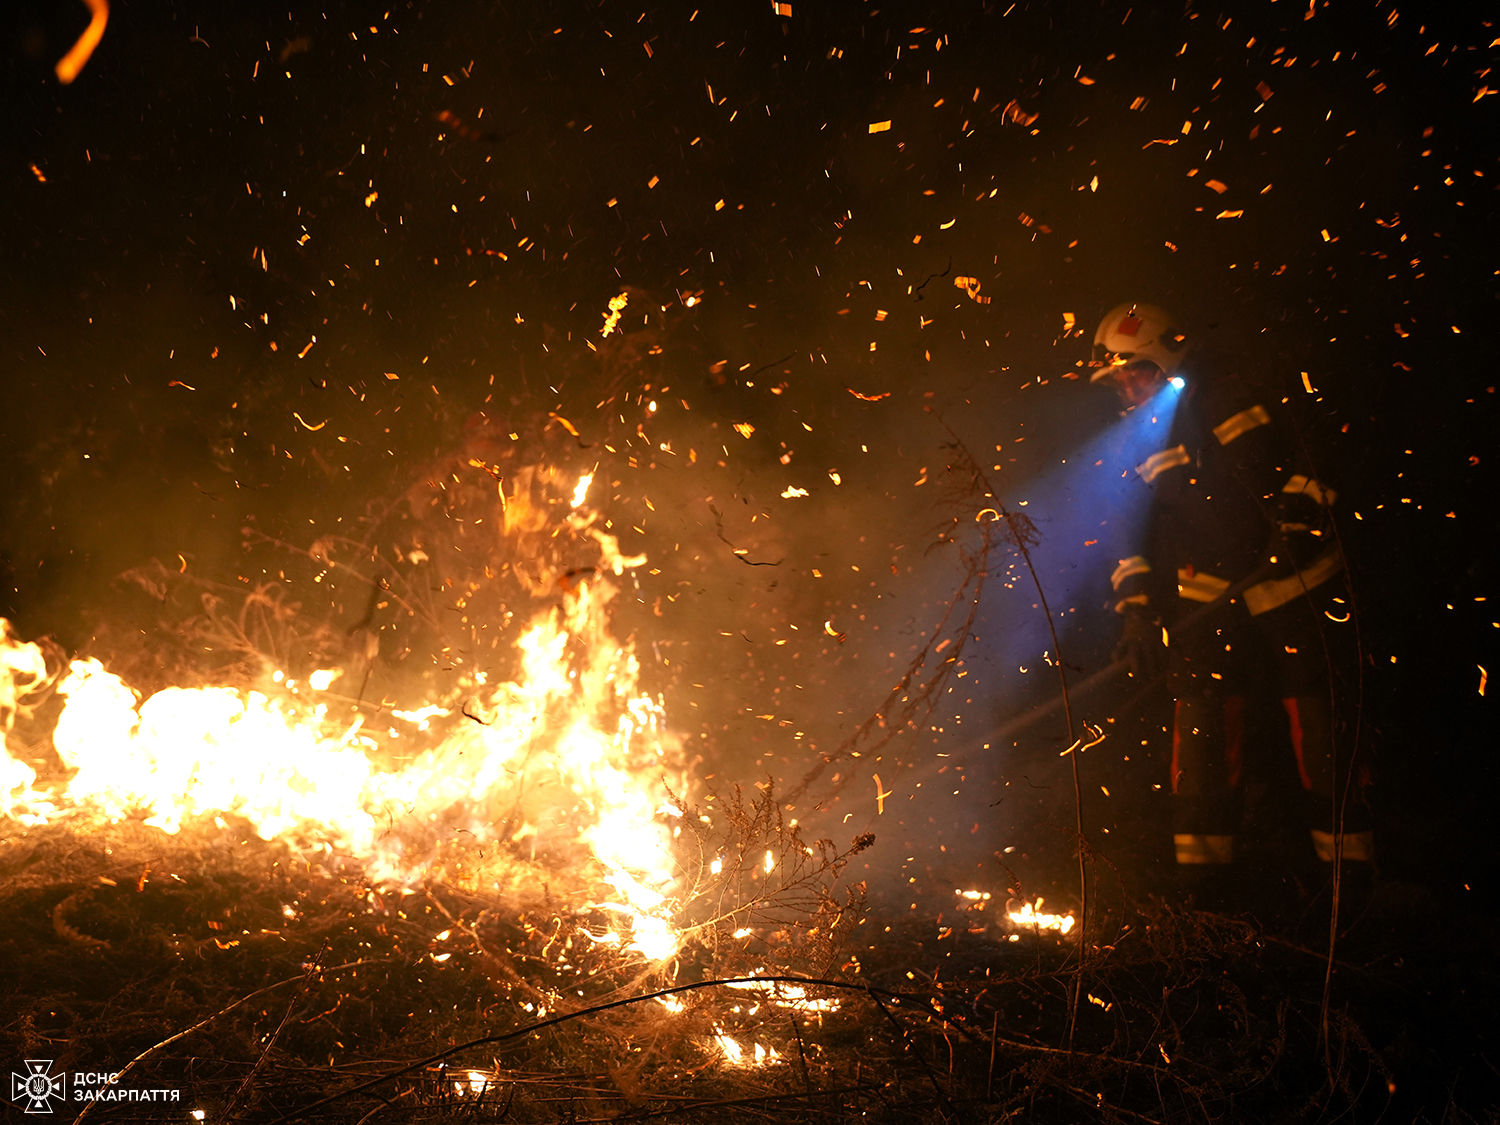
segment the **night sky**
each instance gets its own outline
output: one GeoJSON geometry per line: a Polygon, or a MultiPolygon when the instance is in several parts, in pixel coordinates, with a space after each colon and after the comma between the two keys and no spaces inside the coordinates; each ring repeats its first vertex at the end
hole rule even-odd
{"type": "MultiPolygon", "coordinates": [[[[115,2],[103,41],[75,84],[61,86],[51,70],[89,19],[84,5],[21,0],[0,16],[5,108],[0,193],[0,611],[22,635],[105,656],[145,686],[244,673],[231,656],[183,640],[205,593],[227,600],[272,579],[301,610],[274,655],[301,674],[340,644],[369,661],[372,694],[440,689],[473,634],[385,618],[329,558],[369,571],[370,550],[413,575],[410,552],[452,544],[452,517],[494,483],[469,461],[599,472],[590,500],[648,565],[621,580],[616,629],[632,637],[701,784],[799,780],[874,712],[961,583],[983,498],[943,483],[961,455],[982,463],[1001,500],[1036,521],[1039,566],[1069,666],[1084,675],[1109,661],[1108,546],[1087,531],[1107,493],[1076,464],[1117,422],[1115,401],[1077,377],[1101,312],[1135,297],[1173,306],[1208,341],[1280,385],[1322,477],[1336,482],[1365,655],[1365,719],[1377,733],[1384,868],[1460,902],[1490,901],[1496,871],[1484,821],[1496,780],[1492,709],[1482,670],[1497,668],[1493,501],[1496,116],[1495,30],[1468,4],[1425,15],[1384,2],[823,4],[419,3],[332,6],[115,2]],[[599,335],[611,298],[626,292],[619,333],[599,335]]],[[[998,547],[957,686],[915,733],[888,742],[835,798],[826,773],[794,812],[842,834],[871,829],[892,880],[978,869],[998,851],[1037,886],[1069,878],[1057,723],[985,751],[983,731],[1056,689],[1034,594],[998,547]],[[963,783],[935,785],[940,753],[966,768],[963,783]],[[877,813],[870,769],[894,795],[877,813]]],[[[1112,827],[1127,859],[1149,866],[1165,857],[1163,706],[1119,691],[1090,701],[1090,718],[1121,713],[1118,736],[1085,758],[1088,832],[1112,827]]],[[[474,603],[523,618],[556,595],[510,582],[474,603]]],[[[431,562],[432,574],[475,574],[478,555],[431,562]]],[[[594,562],[551,555],[543,571],[594,562]]]]}

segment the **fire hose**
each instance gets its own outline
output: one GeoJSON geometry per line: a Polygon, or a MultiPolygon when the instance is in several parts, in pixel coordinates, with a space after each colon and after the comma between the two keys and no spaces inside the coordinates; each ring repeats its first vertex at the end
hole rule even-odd
{"type": "MultiPolygon", "coordinates": [[[[1116,660],[1050,700],[1001,724],[985,737],[992,742],[1009,737],[1062,709],[1065,701],[1078,699],[1107,683],[1129,668],[1129,660],[1116,660]]],[[[1174,623],[1171,631],[1181,633],[1203,625],[1215,612],[1231,602],[1246,589],[1268,578],[1268,567],[1262,566],[1223,590],[1211,601],[1203,604],[1174,623]]],[[[1131,703],[1158,687],[1168,679],[1170,672],[1164,671],[1144,682],[1131,703]]]]}

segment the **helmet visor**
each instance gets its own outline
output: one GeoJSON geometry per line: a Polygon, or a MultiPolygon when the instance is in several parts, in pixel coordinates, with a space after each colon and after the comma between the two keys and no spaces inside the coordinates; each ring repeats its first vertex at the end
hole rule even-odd
{"type": "Polygon", "coordinates": [[[1088,365],[1091,369],[1090,382],[1097,382],[1110,378],[1117,369],[1130,363],[1134,357],[1134,352],[1108,351],[1103,344],[1094,344],[1092,357],[1088,365]]]}

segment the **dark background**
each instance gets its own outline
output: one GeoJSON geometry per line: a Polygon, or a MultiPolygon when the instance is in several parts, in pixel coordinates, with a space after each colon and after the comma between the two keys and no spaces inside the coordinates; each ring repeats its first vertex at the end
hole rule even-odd
{"type": "MultiPolygon", "coordinates": [[[[1088,673],[1109,659],[1108,557],[1075,534],[1099,497],[1061,466],[1115,421],[1115,405],[1075,375],[1103,309],[1137,296],[1170,305],[1224,349],[1244,352],[1281,385],[1322,475],[1336,482],[1366,655],[1365,714],[1379,751],[1382,868],[1460,910],[1491,906],[1496,876],[1488,817],[1496,778],[1492,708],[1478,685],[1496,661],[1493,540],[1495,110],[1494,29],[1465,5],[1422,17],[1388,4],[862,3],[632,6],[606,3],[115,4],[104,40],[75,85],[60,87],[51,69],[88,20],[83,4],[11,3],[0,23],[4,89],[0,229],[0,611],[20,633],[129,662],[171,615],[118,575],[154,560],[222,585],[283,574],[309,618],[355,626],[365,606],[297,554],[442,478],[498,433],[574,472],[601,465],[592,499],[651,563],[626,580],[618,614],[706,785],[800,777],[872,712],[957,584],[977,502],[939,491],[955,432],[1043,534],[1038,556],[1070,665],[1088,673]],[[609,299],[629,286],[624,338],[597,335],[609,299]],[[976,277],[982,304],[952,281],[976,277]]],[[[880,837],[871,870],[893,889],[968,877],[992,887],[996,852],[1033,887],[1067,886],[1072,791],[1057,761],[1057,723],[987,751],[982,731],[1053,689],[1033,591],[1008,576],[987,586],[965,685],[916,735],[892,742],[817,822],[880,837]],[[899,781],[934,773],[942,753],[970,768],[950,796],[899,781]],[[896,795],[877,815],[868,768],[896,795]]],[[[1132,876],[1166,859],[1160,700],[1137,707],[1085,761],[1086,829],[1132,876]]],[[[380,650],[382,690],[415,692],[442,677],[426,635],[380,650]]],[[[379,535],[386,553],[421,541],[412,519],[379,535]]],[[[1124,690],[1088,704],[1094,720],[1125,706],[1124,690]]]]}

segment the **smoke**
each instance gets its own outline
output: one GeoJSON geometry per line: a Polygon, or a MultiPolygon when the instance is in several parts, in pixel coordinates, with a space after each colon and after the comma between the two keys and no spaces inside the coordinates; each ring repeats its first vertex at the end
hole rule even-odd
{"type": "MultiPolygon", "coordinates": [[[[984,729],[1054,689],[1054,660],[1085,674],[1108,658],[1111,535],[1136,507],[1095,462],[1122,463],[1113,405],[1077,378],[1096,314],[1139,288],[1261,351],[1290,397],[1304,368],[1326,397],[1306,407],[1313,440],[1343,443],[1357,486],[1410,445],[1372,400],[1399,399],[1390,358],[1416,322],[1449,355],[1467,304],[1417,292],[1361,306],[1349,291],[1387,291],[1388,260],[1461,253],[1453,216],[1407,197],[1429,110],[1448,94],[1371,102],[1364,58],[1392,73],[1386,25],[1328,13],[1286,30],[1109,11],[1058,36],[1059,5],[980,9],[916,31],[891,12],[624,14],[567,5],[395,9],[379,18],[339,4],[323,12],[211,14],[188,40],[188,13],[167,7],[116,21],[78,83],[25,94],[38,180],[11,184],[0,318],[8,342],[0,609],[24,633],[123,658],[201,607],[199,593],[173,603],[118,575],[151,565],[230,591],[276,582],[304,616],[372,663],[371,690],[394,692],[431,684],[448,630],[402,626],[370,596],[379,561],[401,567],[492,501],[497,481],[540,469],[595,476],[586,502],[646,565],[624,575],[616,610],[705,785],[795,784],[862,725],[905,671],[962,581],[985,496],[942,490],[957,434],[1004,502],[1036,523],[1040,572],[1065,649],[1052,653],[1024,577],[1003,549],[988,576],[962,678],[923,725],[840,772],[839,795],[809,791],[789,813],[832,835],[876,831],[870,876],[905,884],[929,859],[989,880],[1006,847],[1063,854],[1069,795],[1038,763],[1063,748],[1055,725],[1035,746],[985,746],[984,729]],[[619,332],[600,336],[610,300],[624,294],[619,332]]],[[[1090,826],[1150,823],[1161,797],[1136,731],[1110,743],[1109,796],[1090,826]]],[[[574,561],[545,551],[505,560],[530,575],[486,603],[494,617],[544,604],[574,561]]],[[[18,90],[49,63],[22,53],[7,65],[18,90]]],[[[483,553],[447,563],[482,575],[483,553]]]]}

